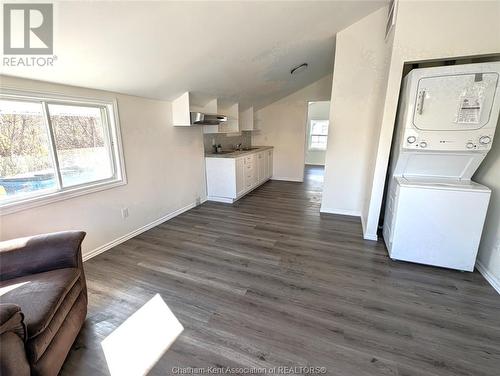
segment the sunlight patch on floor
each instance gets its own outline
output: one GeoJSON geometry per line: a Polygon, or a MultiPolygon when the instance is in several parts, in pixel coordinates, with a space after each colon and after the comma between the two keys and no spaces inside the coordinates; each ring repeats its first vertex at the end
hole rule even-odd
{"type": "Polygon", "coordinates": [[[128,375],[132,376],[146,375],[181,333],[184,328],[158,293],[157,294],[146,303],[101,342],[109,370],[111,375],[128,375]]]}

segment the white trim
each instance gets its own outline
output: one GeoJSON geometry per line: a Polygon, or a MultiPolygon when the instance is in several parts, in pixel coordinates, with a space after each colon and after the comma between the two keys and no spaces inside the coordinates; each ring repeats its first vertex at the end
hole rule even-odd
{"type": "Polygon", "coordinates": [[[114,180],[116,181],[97,183],[93,185],[89,185],[75,189],[71,189],[63,191],[56,191],[49,193],[28,198],[10,203],[3,204],[0,208],[0,217],[6,215],[32,208],[49,204],[92,193],[114,188],[127,184],[126,181],[114,180]]]}
{"type": "Polygon", "coordinates": [[[366,229],[366,225],[364,217],[362,215],[360,216],[361,220],[363,235],[363,237],[365,240],[378,241],[378,237],[377,233],[368,233],[366,229]]]}
{"type": "Polygon", "coordinates": [[[363,239],[373,241],[378,241],[378,235],[376,234],[370,234],[364,233],[363,235],[363,239]]]}
{"type": "Polygon", "coordinates": [[[273,177],[275,176],[271,177],[271,180],[283,181],[298,182],[304,182],[303,177],[302,179],[298,178],[282,177],[273,177]]]}
{"type": "Polygon", "coordinates": [[[28,90],[24,88],[15,87],[11,86],[1,86],[2,94],[10,96],[14,96],[31,99],[35,99],[39,100],[41,96],[42,97],[53,100],[59,101],[70,102],[93,104],[98,104],[105,105],[117,100],[114,96],[109,96],[105,99],[92,97],[93,96],[80,96],[60,94],[59,92],[28,90]]]}
{"type": "Polygon", "coordinates": [[[200,203],[194,202],[183,207],[173,212],[159,218],[149,223],[118,238],[84,254],[83,255],[83,261],[86,261],[116,246],[142,233],[187,211],[205,202],[207,198],[203,198],[200,203]]]}
{"type": "Polygon", "coordinates": [[[478,260],[477,260],[475,265],[477,269],[483,276],[492,287],[500,294],[500,280],[492,273],[478,260]]]}
{"type": "Polygon", "coordinates": [[[361,213],[359,211],[347,210],[343,209],[327,208],[322,205],[320,208],[320,212],[323,213],[335,214],[342,215],[350,216],[361,217],[361,213]]]}
{"type": "Polygon", "coordinates": [[[234,203],[237,199],[229,198],[225,197],[213,196],[209,196],[208,195],[207,200],[210,201],[225,203],[230,203],[230,204],[234,203]]]}
{"type": "Polygon", "coordinates": [[[22,100],[34,100],[48,102],[54,102],[66,104],[102,106],[106,107],[107,118],[110,146],[110,157],[112,158],[116,176],[104,181],[93,182],[74,187],[60,189],[46,194],[36,194],[36,192],[31,196],[10,202],[0,204],[0,216],[1,216],[71,198],[99,191],[113,188],[127,184],[127,180],[123,147],[122,142],[118,105],[116,97],[111,97],[104,99],[100,99],[88,97],[69,96],[51,92],[34,91],[30,91],[13,87],[1,87],[1,96],[22,100]]]}

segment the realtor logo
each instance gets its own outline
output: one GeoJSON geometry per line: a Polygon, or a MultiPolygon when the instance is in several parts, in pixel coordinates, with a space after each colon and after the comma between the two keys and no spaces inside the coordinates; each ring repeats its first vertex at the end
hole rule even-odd
{"type": "Polygon", "coordinates": [[[53,53],[53,5],[36,3],[28,4],[14,4],[4,4],[3,22],[4,26],[4,55],[49,55],[53,53]]]}

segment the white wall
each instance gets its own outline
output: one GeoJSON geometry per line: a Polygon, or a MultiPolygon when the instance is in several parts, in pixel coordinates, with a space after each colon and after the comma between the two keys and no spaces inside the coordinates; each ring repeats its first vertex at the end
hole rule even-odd
{"type": "Polygon", "coordinates": [[[256,119],[258,131],[252,135],[252,145],[259,145],[274,146],[273,179],[296,181],[303,181],[305,152],[305,140],[308,102],[315,101],[329,100],[331,91],[332,76],[328,75],[321,79],[288,96],[261,109],[256,112],[256,119]]]}
{"type": "MultiPolygon", "coordinates": [[[[375,239],[379,218],[404,63],[450,59],[471,56],[484,56],[500,53],[500,1],[422,1],[400,0],[395,29],[388,44],[382,43],[380,30],[385,24],[384,10],[377,11],[340,32],[337,37],[333,85],[330,135],[332,139],[327,152],[325,181],[322,208],[338,212],[360,214],[364,227],[364,238],[375,239]],[[356,86],[357,94],[349,96],[349,79],[356,86]],[[372,63],[373,70],[359,68],[369,65],[368,61],[372,63]],[[384,63],[385,57],[390,57],[389,63],[384,63]],[[355,80],[359,74],[361,79],[355,80]]],[[[498,243],[498,183],[499,179],[498,144],[496,140],[496,148],[477,174],[477,179],[495,190],[489,212],[480,248],[479,259],[486,269],[483,273],[498,277],[500,273],[498,243]]]]}
{"type": "Polygon", "coordinates": [[[497,136],[495,139],[491,150],[473,178],[476,181],[489,187],[492,191],[491,199],[480,245],[478,257],[478,265],[481,269],[481,271],[496,288],[500,294],[500,131],[500,120],[497,129],[497,136]]]}
{"type": "Polygon", "coordinates": [[[399,2],[396,26],[385,100],[379,134],[373,141],[378,144],[371,158],[375,161],[374,167],[371,174],[373,178],[367,192],[368,210],[366,220],[365,237],[370,238],[376,235],[391,144],[404,62],[411,62],[500,53],[500,1],[417,1],[401,0],[399,2]]]}
{"type": "Polygon", "coordinates": [[[88,254],[94,250],[156,220],[195,203],[198,196],[203,200],[206,196],[203,150],[203,141],[201,127],[183,128],[176,128],[171,125],[171,103],[112,93],[1,76],[1,86],[30,90],[94,98],[117,98],[128,185],[85,195],[3,216],[0,217],[0,239],[2,240],[41,233],[73,229],[83,230],[88,233],[83,245],[84,254],[88,254]],[[121,207],[129,207],[129,218],[121,219],[121,207]]]}
{"type": "Polygon", "coordinates": [[[380,122],[380,110],[383,106],[386,86],[392,40],[385,41],[385,21],[388,9],[384,7],[338,33],[336,39],[336,47],[330,115],[330,125],[321,211],[340,214],[361,216],[369,178],[368,171],[371,165],[371,157],[375,134],[380,122]]]}
{"type": "Polygon", "coordinates": [[[385,42],[386,7],[371,14],[337,34],[331,105],[329,143],[326,158],[325,180],[323,192],[322,211],[361,216],[365,239],[376,239],[378,222],[401,80],[403,65],[408,62],[500,53],[500,2],[421,1],[399,0],[396,28],[385,42]]]}
{"type": "Polygon", "coordinates": [[[308,150],[308,141],[310,137],[311,127],[311,120],[329,120],[330,105],[330,101],[318,101],[309,103],[308,107],[307,120],[307,130],[306,145],[305,163],[313,165],[324,165],[325,163],[326,150],[308,150]]]}

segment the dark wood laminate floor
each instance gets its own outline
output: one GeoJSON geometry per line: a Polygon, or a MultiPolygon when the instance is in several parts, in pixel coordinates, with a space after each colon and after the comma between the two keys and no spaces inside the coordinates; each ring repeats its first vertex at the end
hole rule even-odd
{"type": "MultiPolygon", "coordinates": [[[[363,241],[359,219],[319,214],[322,179],[322,168],[308,167],[304,183],[270,181],[233,205],[206,203],[136,237],[85,263],[89,292],[89,311],[87,320],[62,370],[63,375],[107,375],[108,371],[100,342],[154,295],[158,292],[186,329],[150,372],[154,375],[169,375],[173,367],[227,367],[322,366],[332,375],[500,375],[500,298],[478,272],[467,273],[391,261],[382,242],[363,241]]],[[[155,330],[153,322],[144,330],[155,330]]]]}

